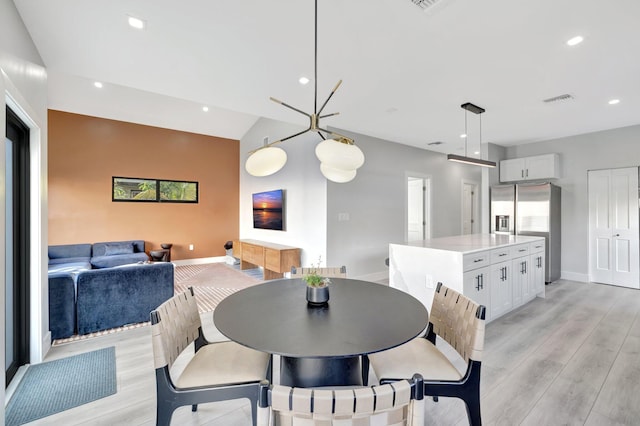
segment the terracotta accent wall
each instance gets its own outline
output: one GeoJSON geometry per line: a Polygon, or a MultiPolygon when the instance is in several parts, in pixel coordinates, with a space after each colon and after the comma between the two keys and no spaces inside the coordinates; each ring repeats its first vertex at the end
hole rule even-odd
{"type": "Polygon", "coordinates": [[[172,260],[218,256],[225,255],[223,246],[226,241],[237,239],[239,232],[239,141],[159,128],[57,111],[48,110],[48,181],[49,245],[142,239],[146,241],[146,250],[160,248],[160,243],[173,243],[172,260]],[[113,176],[193,181],[199,181],[199,204],[127,202],[112,202],[111,187],[113,176]],[[189,251],[189,244],[194,244],[194,251],[189,251]]]}

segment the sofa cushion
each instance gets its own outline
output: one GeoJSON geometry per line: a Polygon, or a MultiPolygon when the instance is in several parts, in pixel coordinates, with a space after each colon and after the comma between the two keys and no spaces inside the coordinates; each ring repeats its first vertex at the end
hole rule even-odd
{"type": "Polygon", "coordinates": [[[48,274],[57,273],[67,273],[76,274],[84,270],[88,270],[92,269],[92,265],[87,257],[86,261],[80,261],[64,263],[50,263],[48,267],[48,274]]]}
{"type": "Polygon", "coordinates": [[[68,264],[85,263],[89,264],[89,268],[87,269],[90,269],[90,257],[69,257],[67,258],[50,258],[49,261],[49,265],[68,264]]]}
{"type": "Polygon", "coordinates": [[[117,255],[126,254],[130,254],[134,253],[134,247],[132,242],[116,242],[112,243],[105,243],[105,256],[117,255]]]}
{"type": "Polygon", "coordinates": [[[95,268],[109,268],[117,266],[148,261],[149,259],[146,253],[135,253],[115,255],[91,257],[91,265],[95,268]]]}
{"type": "Polygon", "coordinates": [[[92,250],[92,257],[98,257],[107,255],[107,245],[113,246],[115,244],[128,244],[132,245],[133,249],[133,253],[143,253],[145,250],[145,244],[143,240],[132,240],[128,241],[122,241],[102,242],[94,243],[92,250]]]}
{"type": "Polygon", "coordinates": [[[90,258],[92,254],[92,248],[91,244],[71,244],[67,245],[52,245],[48,246],[48,255],[49,259],[68,258],[80,258],[78,257],[90,258]]]}

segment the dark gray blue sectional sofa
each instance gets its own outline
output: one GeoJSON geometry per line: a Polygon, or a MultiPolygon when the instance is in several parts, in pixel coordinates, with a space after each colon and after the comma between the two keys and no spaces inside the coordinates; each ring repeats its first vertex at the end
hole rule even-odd
{"type": "Polygon", "coordinates": [[[143,263],[149,259],[144,250],[144,240],[129,241],[49,246],[49,322],[53,340],[68,337],[74,334],[84,334],[133,323],[149,321],[149,312],[174,295],[174,265],[170,263],[143,263]]]}

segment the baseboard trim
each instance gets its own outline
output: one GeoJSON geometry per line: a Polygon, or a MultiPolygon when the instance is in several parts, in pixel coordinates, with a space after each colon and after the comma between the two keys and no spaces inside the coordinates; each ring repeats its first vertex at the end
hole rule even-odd
{"type": "Polygon", "coordinates": [[[348,269],[347,271],[347,276],[350,278],[373,282],[381,281],[390,279],[389,278],[389,274],[388,270],[378,272],[370,274],[363,275],[357,276],[350,276],[348,273],[348,269]]]}
{"type": "Polygon", "coordinates": [[[569,280],[573,281],[582,282],[589,282],[589,278],[588,274],[585,274],[568,271],[561,271],[561,279],[569,280]]]}
{"type": "Polygon", "coordinates": [[[171,262],[176,266],[193,265],[199,264],[214,263],[225,262],[227,257],[225,256],[219,256],[215,257],[201,258],[177,260],[171,262]]]}

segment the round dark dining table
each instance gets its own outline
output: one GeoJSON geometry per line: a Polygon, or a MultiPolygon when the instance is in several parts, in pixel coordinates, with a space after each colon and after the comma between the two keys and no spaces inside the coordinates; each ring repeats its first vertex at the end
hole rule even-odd
{"type": "Polygon", "coordinates": [[[428,313],[423,304],[409,294],[382,284],[343,278],[331,278],[329,302],[324,306],[310,306],[306,300],[306,284],[300,279],[283,279],[273,280],[241,290],[223,299],[214,310],[214,323],[218,330],[228,338],[240,344],[261,351],[281,356],[280,371],[280,384],[301,387],[362,385],[360,362],[361,356],[395,347],[415,338],[425,329],[428,323],[428,313]]]}

